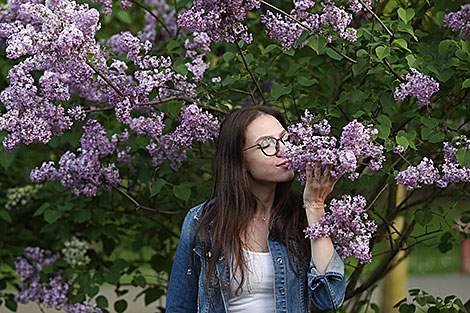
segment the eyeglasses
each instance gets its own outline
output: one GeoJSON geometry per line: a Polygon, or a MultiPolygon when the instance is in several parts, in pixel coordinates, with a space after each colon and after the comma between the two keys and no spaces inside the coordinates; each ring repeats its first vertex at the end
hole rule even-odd
{"type": "Polygon", "coordinates": [[[284,133],[280,138],[270,137],[265,138],[258,143],[245,149],[244,150],[244,151],[257,147],[267,156],[272,156],[278,153],[280,148],[280,146],[279,142],[285,144],[289,141],[289,137],[288,133],[284,133]]]}

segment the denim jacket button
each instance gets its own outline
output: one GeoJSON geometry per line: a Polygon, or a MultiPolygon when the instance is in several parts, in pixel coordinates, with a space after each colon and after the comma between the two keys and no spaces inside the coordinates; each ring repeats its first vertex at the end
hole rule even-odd
{"type": "Polygon", "coordinates": [[[280,257],[278,257],[277,260],[278,263],[282,264],[283,262],[282,258],[280,257]]]}
{"type": "Polygon", "coordinates": [[[223,255],[220,255],[218,258],[219,261],[222,261],[224,259],[223,255]]]}
{"type": "Polygon", "coordinates": [[[279,290],[281,294],[284,294],[284,288],[282,287],[280,287],[279,290]]]}

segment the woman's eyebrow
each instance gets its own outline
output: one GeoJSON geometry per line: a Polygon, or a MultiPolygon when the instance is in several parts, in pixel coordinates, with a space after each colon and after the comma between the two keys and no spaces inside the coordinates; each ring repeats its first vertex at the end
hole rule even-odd
{"type": "MultiPolygon", "coordinates": [[[[261,140],[267,138],[274,137],[276,136],[268,135],[264,135],[266,136],[262,136],[258,138],[255,142],[257,142],[261,140]]],[[[287,134],[287,132],[284,128],[283,132],[282,130],[278,138],[282,137],[286,132],[287,134]]]]}

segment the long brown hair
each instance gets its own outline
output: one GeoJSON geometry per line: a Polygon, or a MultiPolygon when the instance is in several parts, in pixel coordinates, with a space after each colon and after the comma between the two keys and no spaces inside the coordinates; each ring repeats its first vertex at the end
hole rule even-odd
{"type": "MultiPolygon", "coordinates": [[[[244,159],[243,148],[245,144],[245,131],[248,125],[259,116],[267,114],[276,118],[285,129],[288,123],[282,113],[272,107],[262,106],[251,106],[235,110],[226,117],[222,123],[217,142],[217,150],[213,165],[213,186],[211,198],[215,199],[202,213],[197,233],[205,255],[210,255],[208,262],[206,292],[211,287],[224,286],[223,278],[229,264],[229,256],[231,256],[231,270],[233,274],[239,269],[241,276],[241,280],[236,292],[239,293],[244,281],[246,266],[244,255],[242,250],[243,240],[248,226],[254,217],[257,207],[257,200],[250,187],[244,159]],[[224,265],[224,270],[216,280],[211,279],[215,273],[216,264],[221,255],[225,256],[224,265]]],[[[272,210],[273,223],[270,232],[286,245],[289,256],[290,264],[297,273],[293,263],[298,262],[308,262],[310,247],[308,240],[304,239],[302,230],[307,224],[306,216],[302,208],[301,198],[291,187],[293,181],[277,183],[272,210]],[[295,243],[299,249],[294,248],[295,243]]]]}

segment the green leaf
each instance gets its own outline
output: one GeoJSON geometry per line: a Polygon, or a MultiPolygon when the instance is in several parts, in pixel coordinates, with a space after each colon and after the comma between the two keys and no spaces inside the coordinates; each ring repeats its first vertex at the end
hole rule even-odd
{"type": "Polygon", "coordinates": [[[169,52],[172,53],[176,52],[177,54],[179,47],[180,49],[181,43],[179,40],[170,40],[167,45],[167,47],[166,47],[169,52]]]}
{"type": "Polygon", "coordinates": [[[184,76],[186,76],[188,73],[188,69],[186,65],[184,64],[179,64],[179,65],[175,67],[175,71],[180,74],[184,76]]]}
{"type": "Polygon", "coordinates": [[[115,285],[119,283],[120,277],[120,271],[116,269],[114,269],[107,271],[104,275],[104,277],[105,281],[113,285],[115,285]]]}
{"type": "Polygon", "coordinates": [[[470,167],[470,149],[459,149],[456,154],[456,156],[460,164],[461,165],[465,167],[470,167]]]}
{"type": "Polygon", "coordinates": [[[378,116],[377,119],[379,122],[386,125],[390,128],[392,127],[392,122],[388,116],[382,114],[378,116]]]}
{"type": "Polygon", "coordinates": [[[433,132],[429,137],[428,141],[431,143],[440,143],[444,141],[445,137],[446,136],[442,133],[437,132],[433,132]]]}
{"type": "Polygon", "coordinates": [[[421,117],[420,119],[421,123],[430,128],[434,128],[438,126],[438,122],[437,120],[433,118],[429,118],[421,117]]]}
{"type": "Polygon", "coordinates": [[[93,298],[97,293],[98,295],[99,289],[99,287],[97,286],[93,286],[89,285],[85,287],[85,293],[91,298],[93,298]]]}
{"type": "Polygon", "coordinates": [[[413,68],[415,67],[416,59],[414,55],[410,54],[408,54],[405,58],[407,61],[409,68],[413,68]]]}
{"type": "Polygon", "coordinates": [[[381,60],[389,55],[390,55],[390,51],[389,47],[388,47],[379,46],[375,48],[375,50],[377,57],[381,60]]]}
{"type": "Polygon", "coordinates": [[[182,102],[178,101],[172,101],[167,104],[168,106],[168,110],[170,114],[174,117],[177,117],[179,114],[182,106],[182,102]]]}
{"type": "Polygon", "coordinates": [[[5,306],[11,311],[16,312],[17,310],[17,306],[18,306],[16,301],[12,298],[9,297],[5,299],[5,306]]]}
{"type": "Polygon", "coordinates": [[[439,43],[438,48],[439,56],[441,56],[445,54],[448,50],[452,41],[450,40],[443,40],[439,43]]]}
{"type": "Polygon", "coordinates": [[[427,140],[428,140],[434,131],[432,129],[428,128],[424,128],[422,129],[421,130],[421,139],[426,141],[427,140]]]}
{"type": "Polygon", "coordinates": [[[310,86],[315,83],[318,82],[315,78],[311,80],[304,76],[300,76],[298,79],[299,84],[303,86],[308,86],[306,87],[310,86]]]}
{"type": "Polygon", "coordinates": [[[470,86],[470,79],[466,79],[462,84],[462,89],[467,88],[469,88],[470,86]]]}
{"type": "Polygon", "coordinates": [[[355,77],[356,76],[362,73],[367,69],[369,65],[366,59],[364,58],[359,58],[355,61],[357,62],[352,66],[352,70],[355,77]]]}
{"type": "Polygon", "coordinates": [[[396,39],[392,42],[392,44],[401,48],[405,50],[406,50],[411,53],[412,51],[408,49],[408,45],[406,41],[404,39],[400,38],[396,39]]]}
{"type": "Polygon", "coordinates": [[[398,30],[402,32],[407,33],[411,35],[415,41],[418,41],[418,38],[415,36],[413,28],[410,24],[406,24],[402,22],[400,22],[398,26],[398,30]]]}
{"type": "Polygon", "coordinates": [[[61,212],[55,209],[47,209],[44,213],[44,217],[45,221],[51,224],[55,223],[61,216],[62,214],[61,212]]]}
{"type": "Polygon", "coordinates": [[[303,30],[302,33],[296,41],[296,43],[295,41],[296,46],[300,46],[306,41],[309,34],[309,31],[307,30],[303,30]]]}
{"type": "Polygon", "coordinates": [[[96,303],[100,308],[104,308],[108,307],[109,304],[107,298],[105,296],[101,295],[96,298],[96,303]]]}
{"type": "Polygon", "coordinates": [[[116,16],[120,21],[130,25],[133,24],[132,19],[128,11],[121,10],[117,10],[117,12],[116,16]]]}
{"type": "Polygon", "coordinates": [[[295,55],[295,51],[294,49],[290,49],[286,51],[282,51],[284,55],[285,54],[290,56],[294,56],[295,55]]]}
{"type": "Polygon", "coordinates": [[[159,193],[164,185],[166,184],[166,182],[165,180],[160,178],[161,179],[156,180],[153,184],[151,191],[151,197],[153,197],[159,193]]]}
{"type": "Polygon", "coordinates": [[[277,100],[282,96],[290,93],[292,89],[291,86],[287,86],[283,84],[274,83],[272,87],[270,92],[271,96],[274,100],[277,100]]]}
{"type": "Polygon", "coordinates": [[[43,214],[46,209],[50,207],[50,204],[48,202],[44,202],[35,212],[33,215],[33,216],[37,216],[43,214]]]}
{"type": "Polygon", "coordinates": [[[338,61],[343,59],[343,57],[335,51],[333,49],[329,48],[326,51],[327,55],[331,58],[335,60],[339,60],[338,61]]]}
{"type": "Polygon", "coordinates": [[[222,82],[222,86],[226,86],[231,84],[237,80],[237,78],[232,76],[228,76],[224,78],[222,82]]]}
{"type": "Polygon", "coordinates": [[[90,220],[91,216],[91,212],[89,208],[81,208],[74,214],[75,218],[75,219],[78,223],[82,223],[86,221],[90,220]]]}
{"type": "Polygon", "coordinates": [[[155,288],[149,288],[145,290],[145,296],[144,301],[146,306],[147,306],[151,303],[159,299],[164,294],[161,289],[157,288],[153,287],[155,288]]]}
{"type": "Polygon", "coordinates": [[[7,152],[2,149],[1,148],[0,155],[0,163],[6,171],[8,169],[15,159],[16,157],[16,152],[7,152]]]}
{"type": "Polygon", "coordinates": [[[406,151],[406,149],[407,149],[409,145],[409,141],[408,141],[407,137],[403,136],[398,136],[397,134],[396,139],[396,143],[404,147],[406,151]]]}
{"type": "MultiPolygon", "coordinates": [[[[228,63],[230,61],[234,58],[235,54],[229,51],[228,51],[224,53],[222,57],[223,57],[224,61],[228,63]]],[[[270,46],[266,47],[269,48],[269,47],[270,46]]],[[[266,49],[265,52],[266,54],[266,49]]]]}
{"type": "Polygon", "coordinates": [[[414,213],[415,220],[421,225],[424,226],[428,224],[432,221],[432,213],[424,210],[419,210],[414,213]]]}
{"type": "Polygon", "coordinates": [[[146,286],[146,280],[144,276],[139,276],[141,275],[134,277],[132,283],[136,286],[140,286],[138,287],[145,288],[146,286]]]}
{"type": "MultiPolygon", "coordinates": [[[[267,54],[272,51],[279,48],[277,44],[271,44],[267,46],[264,51],[264,54],[267,54]]],[[[225,53],[224,55],[224,61],[225,59],[225,53]]],[[[226,61],[228,62],[227,59],[226,61]]]]}
{"type": "Polygon", "coordinates": [[[191,185],[187,183],[182,183],[182,184],[174,186],[173,188],[173,192],[176,197],[180,199],[185,201],[189,200],[189,198],[191,194],[191,185]]]}
{"type": "Polygon", "coordinates": [[[4,220],[9,223],[12,223],[12,219],[10,215],[7,210],[2,208],[1,210],[0,208],[0,218],[4,220]]]}
{"type": "Polygon", "coordinates": [[[122,299],[117,301],[114,303],[114,309],[115,309],[117,313],[121,313],[125,311],[127,309],[128,305],[126,300],[122,299]]]}
{"type": "Polygon", "coordinates": [[[455,72],[451,69],[447,69],[439,71],[437,76],[440,81],[445,82],[451,78],[454,74],[455,72]]]}
{"type": "Polygon", "coordinates": [[[323,36],[315,37],[317,36],[313,36],[309,38],[309,41],[308,46],[314,50],[318,55],[325,53],[326,46],[327,44],[326,40],[323,36]]]}
{"type": "Polygon", "coordinates": [[[376,130],[377,128],[379,132],[378,134],[378,138],[385,139],[387,139],[390,134],[390,127],[389,127],[386,125],[383,124],[375,126],[376,130]]]}
{"type": "Polygon", "coordinates": [[[398,10],[398,14],[401,20],[402,20],[406,23],[407,23],[415,16],[415,12],[413,8],[409,8],[405,10],[406,9],[400,8],[398,10]]]}
{"type": "Polygon", "coordinates": [[[411,304],[403,303],[399,308],[399,312],[402,313],[414,313],[416,309],[415,305],[411,304]]]}

